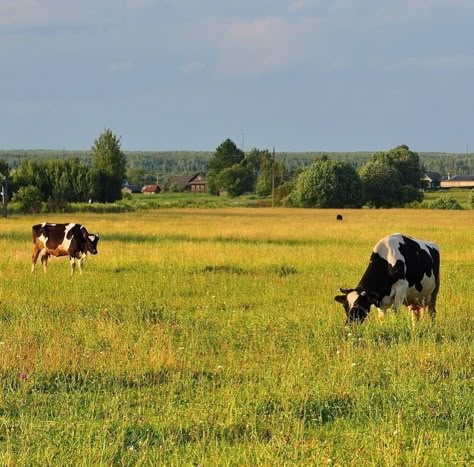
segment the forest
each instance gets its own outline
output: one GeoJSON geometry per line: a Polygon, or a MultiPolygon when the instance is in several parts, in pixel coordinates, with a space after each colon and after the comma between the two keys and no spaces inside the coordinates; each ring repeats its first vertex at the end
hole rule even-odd
{"type": "MultiPolygon", "coordinates": [[[[209,162],[215,151],[124,151],[130,168],[142,169],[160,181],[172,175],[189,174],[200,171],[207,171],[209,162]]],[[[474,153],[460,153],[418,152],[423,170],[439,172],[443,177],[450,173],[454,175],[474,175],[474,153]]],[[[310,165],[317,157],[326,156],[331,160],[348,162],[356,168],[362,166],[375,153],[371,152],[275,152],[276,160],[283,163],[291,174],[310,165]]],[[[92,151],[52,150],[0,150],[0,160],[6,161],[11,169],[18,167],[22,160],[56,159],[77,158],[88,165],[92,163],[92,151]]]]}

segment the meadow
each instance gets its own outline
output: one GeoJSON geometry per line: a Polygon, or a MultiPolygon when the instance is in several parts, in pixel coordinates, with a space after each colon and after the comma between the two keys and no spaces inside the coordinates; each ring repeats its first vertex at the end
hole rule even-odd
{"type": "Polygon", "coordinates": [[[257,208],[177,209],[172,208],[120,214],[58,214],[47,217],[15,216],[0,221],[0,423],[0,465],[442,465],[474,463],[474,256],[472,211],[396,210],[343,210],[344,220],[336,223],[336,211],[257,208]],[[374,243],[394,231],[438,242],[441,248],[441,284],[436,322],[422,321],[414,328],[405,310],[389,314],[381,326],[373,313],[364,325],[345,328],[343,308],[333,300],[340,287],[355,286],[366,267],[374,243]],[[100,235],[99,255],[89,258],[85,272],[70,279],[68,259],[51,259],[47,275],[40,268],[31,275],[31,225],[45,220],[52,222],[79,222],[100,235]]]}

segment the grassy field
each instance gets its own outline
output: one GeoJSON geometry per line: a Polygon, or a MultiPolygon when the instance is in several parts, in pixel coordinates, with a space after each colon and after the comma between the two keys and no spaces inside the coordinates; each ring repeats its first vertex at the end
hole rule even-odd
{"type": "Polygon", "coordinates": [[[428,190],[424,192],[424,201],[429,202],[433,201],[438,198],[453,198],[457,200],[463,209],[473,209],[469,202],[469,197],[472,190],[468,189],[441,189],[439,190],[428,190]]]}
{"type": "Polygon", "coordinates": [[[474,463],[474,256],[472,211],[364,210],[343,212],[344,222],[335,222],[336,211],[320,210],[230,208],[226,209],[171,209],[122,214],[40,217],[16,217],[0,220],[0,372],[0,465],[441,465],[474,463]],[[345,329],[343,308],[333,300],[340,286],[355,286],[367,265],[373,244],[384,236],[397,231],[440,243],[442,259],[442,281],[435,324],[423,321],[414,329],[406,312],[388,314],[385,324],[379,326],[374,316],[362,326],[345,329]],[[30,273],[31,224],[42,221],[79,221],[101,236],[98,256],[90,258],[85,273],[70,280],[68,259],[51,259],[48,272],[30,273]]]}

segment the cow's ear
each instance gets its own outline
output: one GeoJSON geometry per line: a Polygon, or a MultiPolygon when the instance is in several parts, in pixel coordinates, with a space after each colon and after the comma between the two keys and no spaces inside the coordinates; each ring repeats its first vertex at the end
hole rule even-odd
{"type": "Polygon", "coordinates": [[[336,302],[343,303],[346,301],[347,297],[346,295],[337,295],[339,296],[335,296],[334,298],[336,302]]]}
{"type": "Polygon", "coordinates": [[[354,289],[350,289],[340,288],[340,292],[346,295],[347,295],[352,292],[354,291],[354,289]]]}

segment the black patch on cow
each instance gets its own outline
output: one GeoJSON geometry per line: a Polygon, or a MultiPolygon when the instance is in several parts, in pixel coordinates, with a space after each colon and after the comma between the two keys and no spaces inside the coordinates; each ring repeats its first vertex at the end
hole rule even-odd
{"type": "Polygon", "coordinates": [[[393,267],[386,259],[381,257],[378,253],[373,252],[370,258],[369,264],[359,283],[358,287],[363,290],[369,291],[374,294],[376,298],[373,304],[378,305],[377,301],[379,301],[384,297],[390,295],[392,285],[397,281],[404,278],[405,272],[404,264],[399,259],[393,267]]]}
{"type": "Polygon", "coordinates": [[[415,287],[418,292],[423,291],[422,281],[424,276],[431,277],[434,273],[437,284],[439,273],[439,266],[440,262],[438,250],[427,246],[429,253],[425,249],[421,247],[419,243],[407,237],[402,236],[403,240],[399,247],[400,252],[404,258],[406,266],[406,280],[408,281],[409,287],[415,287]]]}

